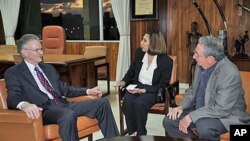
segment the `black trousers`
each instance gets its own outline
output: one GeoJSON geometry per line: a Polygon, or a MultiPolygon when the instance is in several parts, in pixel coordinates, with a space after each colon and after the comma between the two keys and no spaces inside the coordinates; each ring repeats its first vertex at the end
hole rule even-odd
{"type": "Polygon", "coordinates": [[[51,103],[46,106],[44,106],[43,116],[43,120],[44,124],[55,124],[55,123],[59,125],[59,133],[63,141],[79,141],[77,129],[77,117],[82,116],[86,116],[92,118],[97,118],[99,122],[99,126],[105,138],[106,137],[110,137],[119,136],[119,132],[111,109],[110,104],[107,98],[101,98],[99,99],[90,100],[79,102],[73,102],[62,104],[57,105],[53,103],[51,103]]]}
{"type": "Polygon", "coordinates": [[[188,128],[188,134],[184,133],[179,130],[179,123],[182,118],[189,113],[185,112],[183,112],[179,118],[175,120],[171,120],[167,117],[165,117],[163,121],[163,125],[169,136],[179,138],[188,137],[195,138],[199,137],[198,138],[205,141],[207,140],[212,141],[219,141],[220,139],[220,134],[227,132],[227,130],[220,121],[219,119],[215,118],[203,118],[193,123],[192,122],[188,128]],[[193,129],[194,129],[195,127],[197,135],[196,133],[195,135],[193,129]]]}
{"type": "Polygon", "coordinates": [[[124,113],[126,121],[127,129],[128,129],[128,133],[131,134],[135,132],[137,132],[137,135],[145,135],[147,134],[146,125],[148,115],[148,111],[152,106],[155,102],[156,94],[151,93],[139,94],[131,94],[127,92],[126,92],[124,96],[124,100],[123,105],[124,109],[124,113]]]}

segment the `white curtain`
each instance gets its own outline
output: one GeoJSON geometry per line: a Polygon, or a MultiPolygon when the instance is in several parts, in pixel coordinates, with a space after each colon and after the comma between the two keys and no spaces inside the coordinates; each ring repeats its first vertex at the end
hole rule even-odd
{"type": "Polygon", "coordinates": [[[120,39],[118,56],[116,74],[116,82],[119,82],[123,77],[127,71],[130,65],[130,25],[129,6],[130,0],[112,0],[111,2],[113,11],[117,24],[120,35],[120,39]]]}
{"type": "Polygon", "coordinates": [[[18,18],[19,13],[20,3],[21,0],[0,0],[0,7],[3,23],[5,36],[6,44],[9,45],[15,45],[14,35],[16,30],[18,18]]]}

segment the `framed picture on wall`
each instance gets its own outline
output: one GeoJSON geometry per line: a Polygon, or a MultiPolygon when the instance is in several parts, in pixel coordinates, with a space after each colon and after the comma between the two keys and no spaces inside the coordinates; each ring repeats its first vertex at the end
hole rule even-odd
{"type": "Polygon", "coordinates": [[[157,20],[158,18],[158,0],[130,0],[130,6],[131,18],[132,22],[134,20],[157,20]]]}

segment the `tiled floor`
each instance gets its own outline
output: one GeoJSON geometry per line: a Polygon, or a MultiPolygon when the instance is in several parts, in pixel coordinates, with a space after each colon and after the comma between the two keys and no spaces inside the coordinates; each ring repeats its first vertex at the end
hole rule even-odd
{"type": "MultiPolygon", "coordinates": [[[[163,129],[162,122],[164,115],[153,114],[149,114],[146,129],[147,127],[148,135],[153,135],[164,136],[165,134],[164,127],[163,129]]],[[[111,94],[106,97],[108,97],[111,104],[112,110],[115,117],[115,119],[119,130],[119,116],[118,99],[118,93],[116,89],[115,88],[115,82],[111,82],[111,94]]],[[[101,132],[102,131],[99,131],[93,134],[93,140],[97,140],[104,137],[103,136],[101,132]]],[[[99,82],[98,86],[101,87],[104,92],[106,91],[106,85],[104,80],[103,82],[99,82]]],[[[187,87],[187,85],[180,85],[180,87],[187,87]]],[[[87,138],[83,139],[80,141],[87,141],[87,138]]],[[[182,91],[183,93],[183,90],[182,91]]]]}

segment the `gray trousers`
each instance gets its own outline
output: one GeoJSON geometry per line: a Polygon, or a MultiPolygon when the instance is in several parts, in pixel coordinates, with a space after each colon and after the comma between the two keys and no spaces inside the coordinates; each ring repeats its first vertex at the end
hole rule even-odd
{"type": "Polygon", "coordinates": [[[173,120],[171,120],[167,117],[165,117],[163,121],[163,125],[165,129],[169,136],[178,138],[189,137],[193,138],[197,138],[197,137],[202,140],[210,140],[219,141],[220,139],[220,134],[227,132],[227,130],[220,121],[219,119],[213,118],[203,118],[194,123],[191,123],[189,127],[188,128],[188,134],[179,131],[179,124],[180,120],[188,113],[183,112],[179,119],[173,120]],[[193,128],[194,129],[196,129],[196,133],[198,134],[194,134],[193,128]]]}
{"type": "Polygon", "coordinates": [[[106,137],[110,137],[119,136],[119,132],[111,109],[110,104],[107,98],[102,98],[98,99],[90,100],[79,102],[72,102],[65,104],[61,104],[57,105],[52,103],[48,105],[47,106],[43,112],[43,118],[44,124],[51,124],[55,123],[59,125],[59,134],[63,141],[77,141],[79,140],[77,132],[77,117],[82,116],[86,116],[92,118],[97,118],[98,120],[99,126],[105,138],[106,137]]]}

